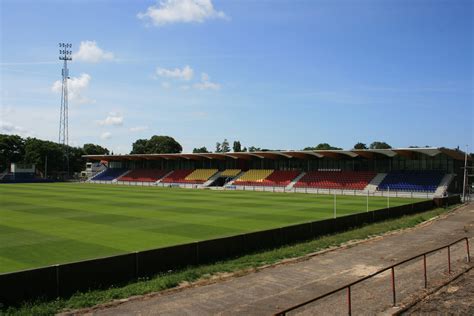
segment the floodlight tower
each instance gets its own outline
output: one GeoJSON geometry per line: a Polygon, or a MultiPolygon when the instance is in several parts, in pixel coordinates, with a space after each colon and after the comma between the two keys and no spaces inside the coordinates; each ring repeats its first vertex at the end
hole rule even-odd
{"type": "Polygon", "coordinates": [[[73,44],[67,43],[59,43],[60,51],[59,60],[64,60],[64,65],[62,71],[62,81],[61,104],[60,113],[59,134],[58,143],[65,146],[65,151],[69,143],[68,125],[68,92],[67,81],[69,78],[69,72],[67,66],[67,60],[72,61],[72,51],[70,50],[73,44]]]}

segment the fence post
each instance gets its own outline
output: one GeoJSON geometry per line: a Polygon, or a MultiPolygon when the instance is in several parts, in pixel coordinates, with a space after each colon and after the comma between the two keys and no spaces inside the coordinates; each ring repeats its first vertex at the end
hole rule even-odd
{"type": "Polygon", "coordinates": [[[394,267],[392,267],[391,270],[391,276],[392,286],[393,302],[393,306],[396,306],[396,297],[395,280],[395,276],[394,267]]]}
{"type": "Polygon", "coordinates": [[[349,285],[347,288],[347,295],[348,311],[348,315],[350,316],[352,315],[351,310],[351,289],[349,285]]]}
{"type": "Polygon", "coordinates": [[[423,255],[424,272],[424,286],[426,290],[427,287],[427,275],[426,260],[426,254],[423,255]]]}
{"type": "Polygon", "coordinates": [[[467,262],[470,262],[470,256],[469,243],[468,239],[466,236],[466,241],[467,257],[467,262]]]}
{"type": "Polygon", "coordinates": [[[56,293],[57,297],[60,297],[60,281],[59,268],[59,264],[57,264],[55,265],[56,269],[55,268],[56,272],[56,293]]]}
{"type": "Polygon", "coordinates": [[[387,208],[390,208],[390,188],[388,185],[387,203],[387,208]]]}
{"type": "Polygon", "coordinates": [[[139,252],[137,251],[135,251],[135,278],[137,278],[138,280],[139,274],[139,259],[138,261],[139,252]]]}
{"type": "Polygon", "coordinates": [[[448,273],[451,274],[451,267],[450,252],[450,248],[449,244],[447,248],[448,250],[448,273]]]}
{"type": "Polygon", "coordinates": [[[369,211],[369,191],[367,191],[366,204],[366,209],[368,213],[369,211]]]}

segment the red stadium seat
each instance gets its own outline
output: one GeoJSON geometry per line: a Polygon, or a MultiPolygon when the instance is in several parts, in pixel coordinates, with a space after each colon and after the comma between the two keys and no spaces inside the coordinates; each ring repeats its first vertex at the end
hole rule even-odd
{"type": "Polygon", "coordinates": [[[162,180],[160,181],[163,183],[204,183],[204,181],[190,181],[185,179],[188,175],[192,173],[194,170],[174,170],[172,173],[162,180]]]}
{"type": "Polygon", "coordinates": [[[337,171],[312,171],[305,174],[295,185],[295,187],[300,188],[308,187],[309,188],[334,189],[357,190],[363,190],[378,173],[372,172],[337,171]]]}
{"type": "Polygon", "coordinates": [[[166,175],[169,171],[165,170],[153,169],[135,169],[125,175],[119,178],[118,181],[123,181],[146,182],[155,182],[157,181],[166,175]]]}

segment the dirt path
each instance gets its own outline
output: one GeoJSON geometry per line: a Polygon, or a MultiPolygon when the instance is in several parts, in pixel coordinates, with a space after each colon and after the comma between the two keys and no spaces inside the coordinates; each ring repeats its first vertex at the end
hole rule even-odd
{"type": "Polygon", "coordinates": [[[406,311],[403,315],[431,315],[435,314],[444,315],[474,315],[474,269],[462,275],[457,279],[442,288],[438,291],[429,296],[414,306],[406,311]]]}
{"type": "MultiPolygon", "coordinates": [[[[85,313],[97,315],[217,315],[241,314],[250,315],[267,315],[315,297],[404,259],[443,245],[463,237],[474,237],[474,203],[461,208],[447,216],[416,228],[363,242],[350,247],[345,247],[317,255],[301,262],[279,265],[253,273],[208,285],[185,289],[181,291],[155,295],[131,300],[111,307],[96,309],[85,313]]],[[[372,314],[386,311],[390,308],[392,299],[390,277],[387,273],[352,288],[353,314],[372,314]]],[[[396,269],[397,303],[406,300],[423,288],[422,261],[414,261],[396,269]]],[[[297,311],[297,314],[346,314],[347,310],[345,293],[339,293],[318,303],[297,311]]],[[[430,255],[427,260],[428,271],[428,285],[433,286],[447,276],[447,256],[445,252],[430,255]]],[[[459,244],[451,248],[452,266],[455,273],[469,267],[465,261],[465,244],[459,244]]],[[[471,256],[473,252],[471,239],[471,256]]]]}

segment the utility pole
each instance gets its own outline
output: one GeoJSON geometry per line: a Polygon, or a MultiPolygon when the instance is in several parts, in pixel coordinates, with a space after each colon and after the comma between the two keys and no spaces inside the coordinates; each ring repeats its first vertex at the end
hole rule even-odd
{"type": "Polygon", "coordinates": [[[62,81],[61,102],[60,113],[59,132],[58,143],[63,146],[64,154],[66,161],[67,166],[66,167],[68,177],[69,175],[69,162],[68,147],[69,143],[68,122],[68,87],[67,82],[69,78],[69,71],[67,67],[67,61],[72,61],[72,51],[70,50],[73,44],[67,43],[59,43],[60,50],[59,51],[59,60],[62,60],[64,62],[62,72],[62,81]]]}
{"type": "Polygon", "coordinates": [[[387,208],[390,208],[390,186],[388,186],[387,202],[387,208]]]}
{"type": "Polygon", "coordinates": [[[467,165],[468,149],[468,145],[466,145],[465,160],[464,171],[463,188],[463,202],[466,202],[466,196],[467,178],[467,169],[468,171],[467,165]]]}

